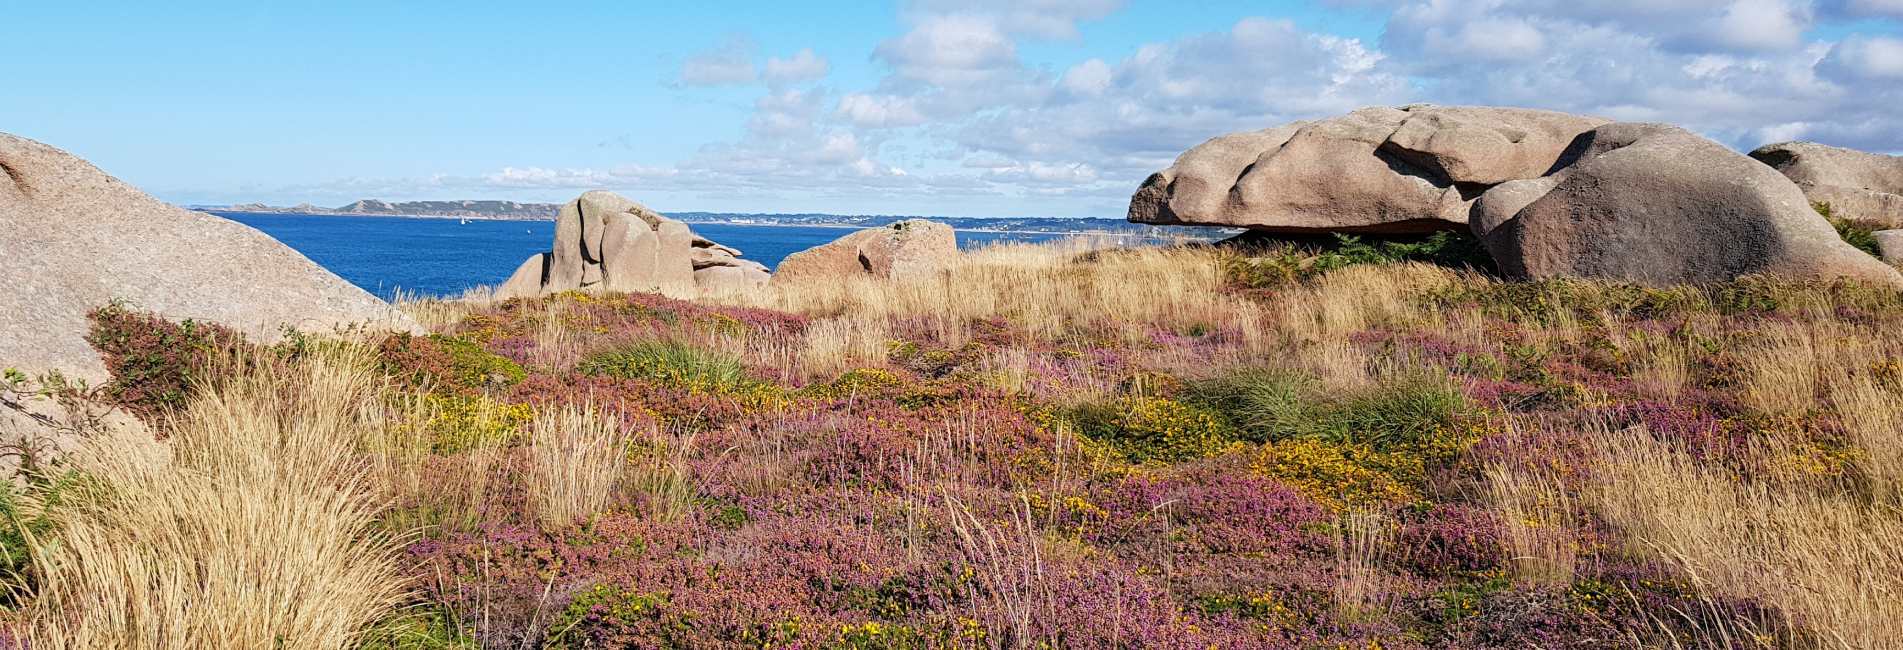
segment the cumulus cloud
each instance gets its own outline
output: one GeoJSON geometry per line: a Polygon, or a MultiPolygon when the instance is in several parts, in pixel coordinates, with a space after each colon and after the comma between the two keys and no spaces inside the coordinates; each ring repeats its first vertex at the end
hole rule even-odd
{"type": "Polygon", "coordinates": [[[742,84],[752,83],[758,79],[759,73],[752,61],[758,46],[749,38],[737,35],[730,37],[718,47],[689,57],[682,65],[679,75],[679,83],[691,86],[708,86],[742,84]]]}
{"type": "Polygon", "coordinates": [[[802,49],[791,57],[783,58],[776,57],[767,59],[762,76],[771,83],[792,83],[817,80],[826,76],[830,70],[830,64],[827,59],[814,53],[811,49],[802,49]]]}
{"type": "Polygon", "coordinates": [[[838,108],[838,114],[856,126],[868,128],[882,128],[916,126],[927,121],[914,99],[907,97],[853,93],[842,98],[838,108]]]}
{"type": "Polygon", "coordinates": [[[877,197],[1038,197],[1031,205],[1115,215],[1136,184],[1185,149],[1215,135],[1341,113],[1361,107],[1422,101],[1536,107],[1631,120],[1676,122],[1742,149],[1775,140],[1809,139],[1873,150],[1903,150],[1903,123],[1892,117],[1903,90],[1903,39],[1870,33],[1823,40],[1817,26],[1852,18],[1903,17],[1902,0],[1330,0],[1387,18],[1378,43],[1309,30],[1283,19],[1239,16],[1218,30],[1141,43],[1116,56],[1081,57],[1055,65],[1027,65],[1020,52],[1082,39],[1080,26],[1119,10],[1121,0],[914,0],[903,5],[896,30],[870,47],[870,58],[887,72],[874,82],[846,88],[795,86],[828,77],[830,62],[809,49],[759,62],[753,43],[738,38],[687,60],[679,78],[684,85],[760,84],[761,92],[740,138],[706,145],[691,158],[662,165],[583,169],[510,168],[472,179],[433,179],[511,187],[662,187],[748,197],[782,194],[877,197]]]}
{"type": "Polygon", "coordinates": [[[986,82],[1013,71],[1018,62],[1015,41],[1006,35],[996,19],[965,13],[927,16],[904,35],[881,43],[875,51],[875,56],[891,65],[900,77],[937,86],[964,87],[986,82]]]}
{"type": "Polygon", "coordinates": [[[1852,83],[1861,81],[1880,82],[1890,82],[1903,81],[1903,41],[1895,38],[1875,36],[1853,36],[1836,44],[1820,64],[1820,68],[1832,77],[1852,83]]]}
{"type": "Polygon", "coordinates": [[[824,78],[831,70],[830,62],[808,47],[786,57],[769,57],[762,66],[755,63],[760,48],[750,37],[743,35],[729,36],[720,46],[691,56],[684,61],[678,76],[678,83],[685,86],[745,85],[763,81],[774,86],[812,81],[824,78]]]}

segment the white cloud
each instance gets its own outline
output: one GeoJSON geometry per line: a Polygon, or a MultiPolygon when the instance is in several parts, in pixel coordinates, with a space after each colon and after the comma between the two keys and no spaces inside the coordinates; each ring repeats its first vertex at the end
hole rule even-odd
{"type": "Polygon", "coordinates": [[[987,17],[967,14],[929,15],[904,35],[880,44],[874,54],[891,65],[901,77],[937,86],[968,86],[988,81],[1017,66],[1016,45],[995,20],[987,17]]]}
{"type": "Polygon", "coordinates": [[[1876,36],[1855,36],[1837,43],[1819,65],[1829,75],[1849,82],[1866,81],[1903,81],[1903,39],[1876,36]]]}
{"type": "Polygon", "coordinates": [[[686,85],[699,86],[732,85],[752,83],[758,79],[759,73],[752,61],[757,46],[748,37],[736,35],[730,37],[719,47],[691,56],[683,63],[679,76],[679,82],[686,85]]]}
{"type": "Polygon", "coordinates": [[[854,93],[842,97],[837,113],[856,126],[867,128],[882,128],[916,126],[927,121],[912,98],[887,95],[873,95],[854,93]]]}
{"type": "Polygon", "coordinates": [[[1131,45],[1122,56],[1080,57],[1051,66],[1026,64],[1019,53],[1081,39],[1079,26],[1117,10],[1121,0],[917,0],[905,5],[895,34],[871,47],[871,60],[889,69],[882,79],[852,88],[793,87],[829,76],[830,62],[808,49],[756,65],[755,46],[740,38],[687,61],[682,83],[764,83],[743,135],[671,164],[593,169],[508,168],[477,178],[431,178],[434,185],[470,183],[494,187],[656,187],[721,196],[953,197],[964,206],[987,197],[1037,197],[1022,209],[1116,214],[1136,184],[1187,148],[1217,134],[1348,112],[1361,106],[1418,102],[1523,106],[1683,125],[1740,148],[1799,137],[1878,151],[1903,149],[1903,122],[1893,117],[1903,99],[1903,39],[1863,33],[1832,42],[1809,36],[1819,24],[1849,16],[1903,16],[1903,0],[1394,0],[1331,0],[1389,14],[1379,44],[1305,29],[1288,20],[1243,16],[1217,31],[1131,45]]]}
{"type": "Polygon", "coordinates": [[[1093,58],[1077,65],[1068,70],[1061,79],[1062,88],[1071,93],[1083,96],[1098,96],[1108,90],[1113,80],[1114,69],[1102,60],[1093,58]]]}
{"type": "Polygon", "coordinates": [[[771,83],[793,83],[816,80],[824,77],[830,72],[830,64],[827,59],[814,53],[811,49],[802,49],[791,57],[785,58],[769,58],[765,65],[763,77],[771,83]]]}
{"type": "Polygon", "coordinates": [[[930,16],[962,13],[986,16],[1003,31],[1045,39],[1070,40],[1078,37],[1077,24],[1082,21],[1096,20],[1106,17],[1123,6],[1123,0],[921,0],[910,5],[910,13],[930,16]]]}

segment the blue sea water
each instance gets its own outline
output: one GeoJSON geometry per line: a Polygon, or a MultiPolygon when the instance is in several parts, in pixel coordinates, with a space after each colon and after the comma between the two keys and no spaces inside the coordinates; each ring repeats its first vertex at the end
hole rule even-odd
{"type": "MultiPolygon", "coordinates": [[[[552,221],[461,221],[454,219],[212,212],[264,231],[354,284],[388,300],[399,288],[410,294],[454,296],[473,286],[501,284],[528,256],[550,249],[555,225],[552,221]]],[[[691,225],[700,235],[743,251],[745,257],[773,267],[791,253],[829,242],[851,231],[838,228],[697,223],[691,225]]],[[[965,248],[1000,241],[1044,241],[1063,237],[1055,234],[978,232],[957,232],[958,245],[965,248]]]]}

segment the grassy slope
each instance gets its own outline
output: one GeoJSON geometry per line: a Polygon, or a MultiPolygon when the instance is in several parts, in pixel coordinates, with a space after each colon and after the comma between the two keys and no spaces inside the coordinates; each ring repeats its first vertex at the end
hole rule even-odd
{"type": "MultiPolygon", "coordinates": [[[[225,384],[195,375],[196,397],[135,389],[187,404],[171,435],[265,464],[312,465],[309,448],[267,444],[264,427],[218,426],[213,405],[237,403],[279,414],[272,427],[347,443],[333,480],[274,495],[326,503],[330,519],[282,523],[343,533],[306,544],[358,598],[305,599],[274,620],[226,598],[243,575],[146,594],[138,565],[79,579],[55,568],[153,551],[136,545],[37,546],[28,589],[112,601],[185,602],[297,647],[499,647],[748,646],[849,647],[1599,647],[1614,645],[1885,647],[1903,641],[1903,627],[1883,610],[1903,587],[1903,529],[1902,296],[1882,290],[1750,280],[1708,289],[1653,290],[1582,282],[1506,284],[1361,248],[1321,259],[1277,252],[1251,259],[1207,249],[1090,252],[1067,246],[1012,245],[978,251],[938,278],[797,285],[691,303],[655,296],[562,295],[538,302],[407,304],[438,336],[343,343],[301,341],[266,352],[225,384]],[[292,391],[283,380],[324,367],[372,376],[292,391]],[[407,589],[410,608],[387,609],[392,587],[407,589]],[[390,506],[364,515],[363,498],[390,506]]],[[[45,538],[142,530],[201,503],[144,498],[142,516],[78,514],[45,538]]],[[[94,461],[77,469],[122,495],[162,494],[138,463],[94,461]]],[[[215,473],[168,478],[167,491],[198,481],[233,500],[264,488],[215,473]]],[[[47,632],[48,597],[25,593],[19,621],[47,632]]],[[[195,560],[244,564],[274,538],[195,560]]],[[[164,388],[181,384],[146,363],[144,376],[164,388]]],[[[139,619],[92,620],[102,635],[139,619]]],[[[217,644],[183,630],[179,647],[217,644]]]]}

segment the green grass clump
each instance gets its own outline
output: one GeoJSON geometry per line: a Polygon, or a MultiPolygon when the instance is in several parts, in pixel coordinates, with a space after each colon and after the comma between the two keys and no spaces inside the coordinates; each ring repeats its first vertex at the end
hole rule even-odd
{"type": "Polygon", "coordinates": [[[1876,257],[1881,257],[1880,248],[1874,235],[1878,231],[1888,229],[1883,223],[1845,215],[1836,215],[1830,203],[1813,203],[1813,207],[1825,220],[1829,222],[1845,242],[1862,251],[1876,257]]]}
{"type": "Polygon", "coordinates": [[[1449,378],[1424,369],[1401,372],[1366,390],[1329,395],[1313,376],[1287,368],[1247,369],[1232,375],[1195,384],[1189,388],[1188,399],[1225,416],[1246,440],[1261,442],[1303,438],[1342,444],[1357,444],[1380,450],[1424,450],[1442,445],[1440,441],[1448,431],[1459,429],[1470,409],[1463,394],[1449,378]]]}
{"type": "Polygon", "coordinates": [[[747,375],[743,364],[733,356],[674,342],[652,340],[638,342],[591,356],[580,364],[578,369],[586,374],[655,381],[688,389],[715,393],[730,392],[754,383],[747,375]]]}
{"type": "Polygon", "coordinates": [[[1311,374],[1284,368],[1247,369],[1224,377],[1194,383],[1187,388],[1184,399],[1223,416],[1241,439],[1261,443],[1249,462],[1254,473],[1279,480],[1328,507],[1338,509],[1371,505],[1398,505],[1419,502],[1430,468],[1451,465],[1477,438],[1470,405],[1449,377],[1423,369],[1403,370],[1364,390],[1331,393],[1311,374]]]}

